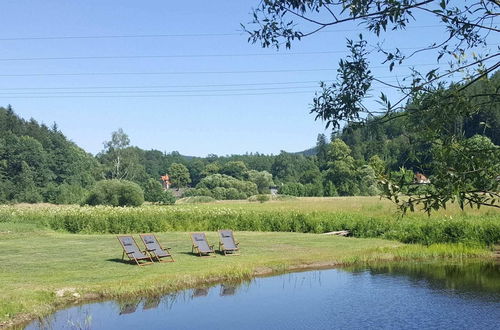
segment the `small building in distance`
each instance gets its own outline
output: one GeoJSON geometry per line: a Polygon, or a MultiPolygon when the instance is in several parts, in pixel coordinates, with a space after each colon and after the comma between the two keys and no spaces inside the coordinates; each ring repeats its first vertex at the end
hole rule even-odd
{"type": "Polygon", "coordinates": [[[169,189],[171,184],[170,179],[168,175],[168,174],[163,175],[165,176],[161,176],[161,180],[163,185],[164,190],[168,190],[169,189]]]}
{"type": "Polygon", "coordinates": [[[414,177],[414,183],[419,184],[428,184],[432,183],[430,181],[424,174],[417,172],[414,177]]]}

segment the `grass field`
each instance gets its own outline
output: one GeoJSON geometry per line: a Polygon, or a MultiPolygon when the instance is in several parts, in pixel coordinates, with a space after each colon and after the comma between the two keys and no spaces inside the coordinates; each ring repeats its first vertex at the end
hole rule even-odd
{"type": "MultiPolygon", "coordinates": [[[[95,209],[41,205],[0,206],[0,324],[46,314],[52,311],[57,307],[71,302],[138,294],[157,294],[224,280],[237,280],[270,273],[309,267],[344,265],[383,260],[446,258],[491,257],[492,251],[484,245],[464,244],[431,244],[426,246],[376,238],[345,238],[306,233],[237,231],[235,234],[242,248],[241,256],[200,258],[190,254],[191,243],[187,232],[163,231],[157,235],[161,243],[172,248],[176,262],[140,267],[121,262],[121,248],[114,234],[85,232],[72,233],[54,224],[72,219],[72,212],[77,212],[77,219],[85,219],[85,214],[98,218],[106,213],[106,207],[93,216],[95,209]],[[66,294],[59,298],[55,292],[67,288],[66,294]]],[[[122,221],[140,221],[140,214],[187,214],[200,216],[185,223],[191,227],[201,215],[208,214],[218,221],[229,214],[238,215],[231,221],[257,221],[253,218],[244,218],[247,214],[273,216],[282,222],[291,214],[349,215],[357,221],[384,218],[389,222],[398,221],[391,204],[372,198],[342,198],[338,199],[303,199],[264,203],[229,202],[198,205],[177,205],[165,207],[149,206],[138,209],[114,210],[118,214],[111,223],[122,221]]],[[[488,210],[482,210],[466,213],[452,209],[435,214],[429,218],[422,214],[405,218],[405,223],[428,221],[432,224],[447,219],[465,219],[473,224],[498,223],[498,214],[488,210]]],[[[207,229],[209,242],[218,243],[216,233],[207,229]]],[[[209,226],[210,222],[206,222],[200,227],[209,226]]]]}

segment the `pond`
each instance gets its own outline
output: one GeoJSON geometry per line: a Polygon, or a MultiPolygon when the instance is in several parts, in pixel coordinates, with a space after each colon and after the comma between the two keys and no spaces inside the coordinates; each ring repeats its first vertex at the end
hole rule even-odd
{"type": "Polygon", "coordinates": [[[31,323],[26,329],[58,329],[69,328],[110,329],[327,329],[337,328],[348,329],[373,328],[396,329],[438,328],[445,329],[500,329],[500,263],[469,262],[444,264],[436,263],[391,263],[338,269],[316,270],[255,279],[245,283],[227,283],[184,291],[163,296],[138,298],[126,301],[111,301],[72,307],[59,311],[45,319],[31,323]]]}

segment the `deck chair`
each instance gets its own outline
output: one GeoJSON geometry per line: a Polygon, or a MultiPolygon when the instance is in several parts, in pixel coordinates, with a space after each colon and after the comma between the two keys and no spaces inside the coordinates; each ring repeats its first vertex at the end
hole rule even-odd
{"type": "Polygon", "coordinates": [[[158,241],[154,234],[141,234],[140,236],[146,248],[146,250],[151,256],[155,258],[160,262],[173,262],[175,261],[172,256],[168,248],[163,248],[158,241]],[[161,260],[161,258],[171,258],[168,260],[161,260]]]}
{"type": "Polygon", "coordinates": [[[240,255],[237,253],[239,250],[239,246],[238,248],[239,243],[235,241],[234,237],[233,232],[232,230],[220,230],[218,231],[219,235],[219,251],[225,255],[240,255]]]}
{"type": "Polygon", "coordinates": [[[123,248],[122,259],[123,260],[126,254],[130,260],[134,260],[139,266],[145,265],[153,263],[153,261],[149,255],[145,251],[141,251],[138,246],[135,240],[132,236],[117,236],[118,239],[123,248]],[[139,261],[147,261],[142,263],[139,261]]]}
{"type": "Polygon", "coordinates": [[[200,257],[205,256],[214,256],[215,258],[215,255],[210,255],[210,253],[215,253],[213,246],[208,244],[205,233],[192,233],[190,234],[192,241],[192,253],[197,253],[200,257]]]}

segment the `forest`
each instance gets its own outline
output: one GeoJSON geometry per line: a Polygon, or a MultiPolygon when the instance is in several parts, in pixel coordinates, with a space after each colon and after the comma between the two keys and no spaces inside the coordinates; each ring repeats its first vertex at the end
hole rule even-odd
{"type": "MultiPolygon", "coordinates": [[[[364,125],[346,125],[343,129],[328,136],[319,133],[315,147],[301,152],[294,153],[282,151],[277,155],[254,153],[221,156],[210,154],[205,157],[195,157],[185,156],[176,151],[144,150],[132,145],[126,133],[120,129],[111,133],[111,140],[104,142],[104,149],[95,156],[87,152],[65,137],[55,123],[50,127],[33,119],[25,120],[17,115],[10,105],[5,108],[0,107],[0,203],[24,202],[29,203],[45,202],[59,204],[106,204],[101,195],[105,185],[96,183],[103,180],[127,181],[129,185],[121,189],[138,191],[141,200],[160,203],[172,203],[176,200],[171,191],[177,191],[177,197],[190,196],[206,196],[216,199],[245,199],[258,194],[267,194],[272,186],[281,194],[296,196],[335,196],[376,195],[380,193],[378,179],[383,175],[400,176],[410,185],[416,172],[423,173],[432,180],[433,171],[437,161],[435,147],[415,126],[425,126],[428,119],[424,114],[419,122],[403,113],[397,113],[388,118],[372,118],[364,125]],[[169,174],[172,189],[165,192],[159,177],[169,174]]],[[[449,119],[448,131],[458,132],[471,143],[490,145],[494,151],[500,143],[500,109],[497,101],[490,104],[469,116],[458,116],[449,119]]],[[[467,90],[474,95],[480,95],[483,90],[498,91],[500,87],[500,75],[497,71],[491,78],[479,80],[467,90]]],[[[410,102],[405,111],[412,111],[410,102]]],[[[498,152],[492,153],[494,163],[498,152]]]]}

